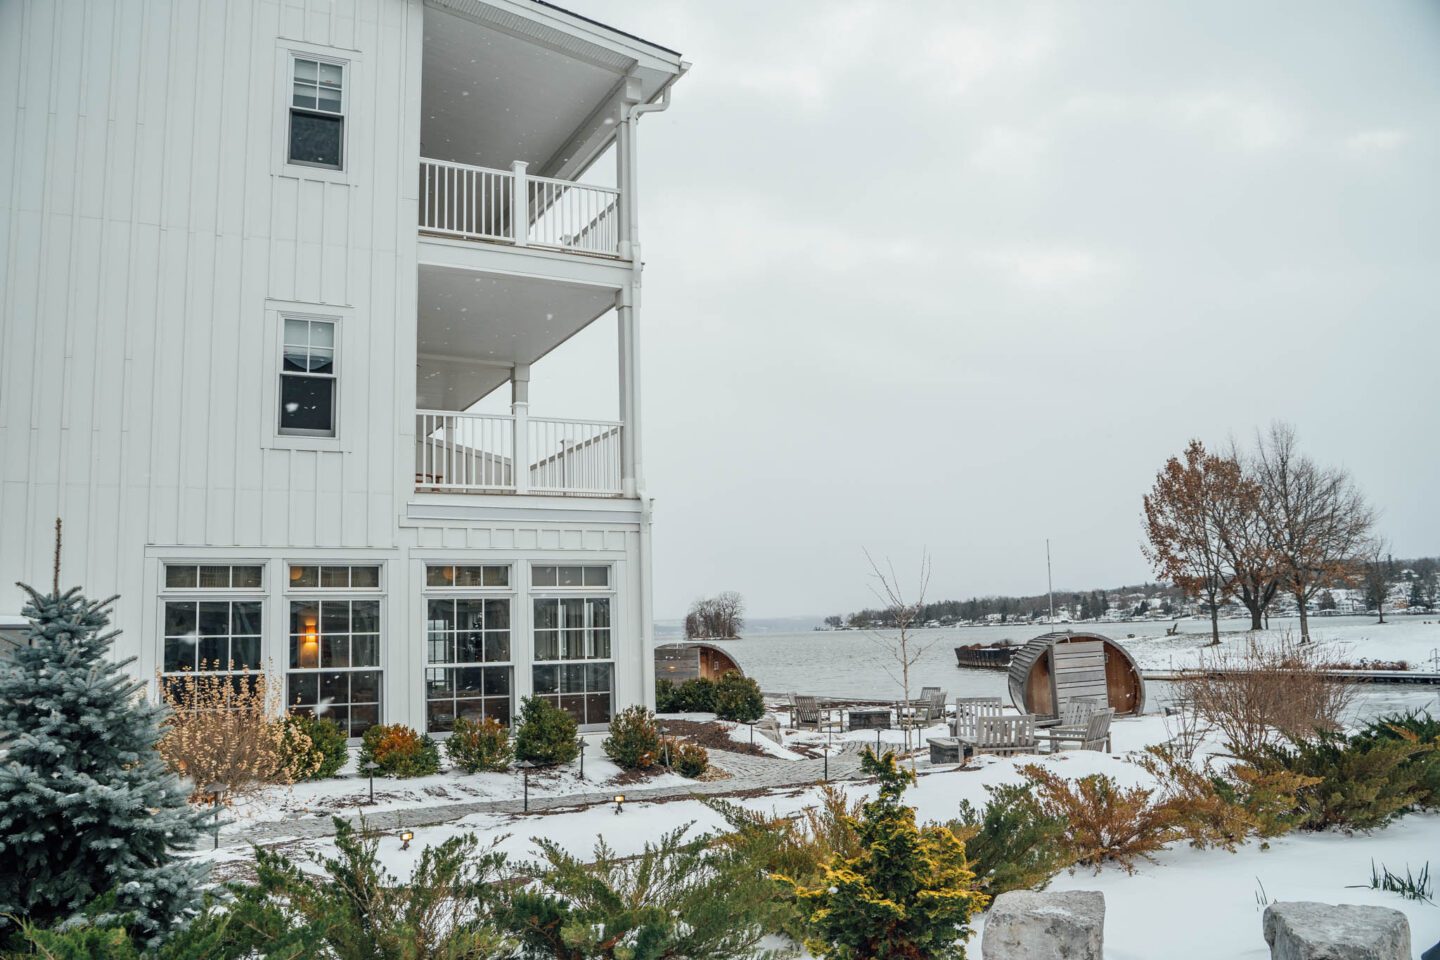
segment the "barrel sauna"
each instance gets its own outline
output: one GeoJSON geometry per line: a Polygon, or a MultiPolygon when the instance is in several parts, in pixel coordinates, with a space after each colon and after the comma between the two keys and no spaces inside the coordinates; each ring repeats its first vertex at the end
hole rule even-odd
{"type": "Polygon", "coordinates": [[[1077,697],[1103,698],[1120,715],[1138,715],[1144,710],[1145,689],[1141,670],[1123,646],[1107,637],[1095,633],[1066,631],[1042,635],[1030,641],[1010,660],[1008,683],[1012,703],[1022,712],[1044,717],[1057,717],[1060,704],[1077,697]]]}
{"type": "Polygon", "coordinates": [[[668,679],[677,685],[689,679],[701,678],[715,680],[726,673],[733,672],[743,673],[739,665],[731,654],[712,644],[686,641],[665,644],[655,647],[654,654],[657,679],[668,679]]]}

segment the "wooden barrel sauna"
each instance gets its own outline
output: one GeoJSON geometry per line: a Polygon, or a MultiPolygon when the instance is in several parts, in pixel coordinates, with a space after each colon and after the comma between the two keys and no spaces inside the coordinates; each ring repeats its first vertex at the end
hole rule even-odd
{"type": "Polygon", "coordinates": [[[1008,684],[1012,702],[1020,711],[1043,717],[1056,717],[1060,704],[1077,697],[1101,697],[1120,715],[1138,715],[1144,711],[1145,687],[1141,669],[1121,644],[1097,633],[1064,631],[1046,634],[1031,640],[1011,660],[1008,673],[1008,684]]]}
{"type": "Polygon", "coordinates": [[[700,642],[675,642],[655,646],[654,653],[657,679],[668,679],[677,685],[689,679],[702,678],[713,680],[728,672],[743,672],[732,655],[712,644],[700,642]]]}

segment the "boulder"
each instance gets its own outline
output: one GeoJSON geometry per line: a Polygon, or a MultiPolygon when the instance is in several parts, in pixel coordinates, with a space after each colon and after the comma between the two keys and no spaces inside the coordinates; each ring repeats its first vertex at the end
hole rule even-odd
{"type": "Polygon", "coordinates": [[[996,897],[986,919],[982,939],[982,959],[989,960],[1102,960],[1105,905],[1103,893],[1092,891],[1036,892],[1022,890],[1004,893],[996,897]]]}
{"type": "Polygon", "coordinates": [[[1352,905],[1335,905],[1313,902],[1276,902],[1265,909],[1263,917],[1264,938],[1271,948],[1271,960],[1412,960],[1409,921],[1401,911],[1383,907],[1352,905]]]}

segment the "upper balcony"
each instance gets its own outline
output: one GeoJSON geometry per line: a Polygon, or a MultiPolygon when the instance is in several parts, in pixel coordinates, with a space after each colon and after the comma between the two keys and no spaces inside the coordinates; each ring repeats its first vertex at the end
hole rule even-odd
{"type": "Polygon", "coordinates": [[[625,133],[627,112],[661,97],[687,66],[675,52],[537,0],[427,0],[424,15],[418,227],[423,237],[481,241],[515,248],[616,259],[629,257],[627,229],[635,220],[622,190],[632,176],[633,133],[625,133]]]}

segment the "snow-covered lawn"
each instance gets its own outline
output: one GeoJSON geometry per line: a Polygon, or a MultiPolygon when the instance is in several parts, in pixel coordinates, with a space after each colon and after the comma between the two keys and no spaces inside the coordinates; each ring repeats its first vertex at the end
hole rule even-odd
{"type": "MultiPolygon", "coordinates": [[[[1434,670],[1440,647],[1440,617],[1394,616],[1381,626],[1373,617],[1311,618],[1310,633],[1326,660],[1356,662],[1362,659],[1376,661],[1406,661],[1411,670],[1434,670]]],[[[1218,648],[1205,646],[1209,641],[1208,623],[1184,621],[1184,632],[1168,637],[1154,624],[1099,624],[1100,632],[1118,639],[1146,670],[1193,666],[1204,656],[1214,655],[1218,648]]],[[[1221,652],[1240,652],[1251,639],[1266,643],[1277,642],[1287,637],[1298,638],[1298,629],[1288,620],[1284,628],[1249,633],[1247,620],[1221,620],[1221,652]]]]}
{"type": "MultiPolygon", "coordinates": [[[[1398,871],[1440,868],[1440,815],[1415,814],[1373,834],[1298,833],[1270,841],[1267,848],[1253,841],[1235,853],[1175,846],[1129,875],[1116,867],[1060,874],[1052,888],[1102,890],[1107,900],[1106,955],[1111,960],[1257,958],[1269,956],[1261,934],[1262,903],[1277,899],[1386,905],[1403,911],[1410,917],[1416,955],[1440,939],[1440,907],[1369,889],[1372,861],[1398,871]]],[[[396,837],[381,839],[381,857],[392,873],[407,876],[424,846],[470,831],[522,861],[536,855],[532,838],[544,837],[577,854],[588,854],[600,836],[620,854],[634,853],[664,832],[690,823],[697,832],[723,830],[723,820],[701,801],[687,798],[661,802],[627,802],[621,814],[610,804],[546,815],[475,814],[441,826],[418,829],[408,852],[396,837]]],[[[987,785],[1018,781],[1017,764],[1035,761],[1069,777],[1105,772],[1125,785],[1149,783],[1149,777],[1126,754],[1169,737],[1165,719],[1150,715],[1114,723],[1114,754],[1071,751],[1052,757],[980,758],[967,769],[921,767],[919,782],[906,796],[925,822],[953,819],[962,800],[983,806],[987,785]]],[[[473,790],[487,798],[518,795],[519,780],[504,774],[477,778],[442,776],[386,784],[385,803],[427,802],[436,788],[448,794],[473,790]]],[[[738,801],[751,808],[784,815],[818,802],[819,787],[775,790],[738,801]]],[[[586,760],[587,791],[618,774],[613,766],[594,755],[586,760]]],[[[566,770],[551,781],[532,778],[532,791],[576,788],[574,773],[566,770]]],[[[341,790],[322,784],[294,793],[334,801],[333,793],[355,796],[357,780],[341,790]]],[[[786,735],[787,745],[816,744],[826,737],[808,731],[786,735]]],[[[858,781],[839,784],[851,797],[871,794],[873,786],[858,781]]],[[[245,852],[233,849],[213,855],[217,860],[234,860],[245,852]]],[[[308,841],[305,848],[329,851],[329,841],[308,841]]],[[[741,726],[732,735],[746,743],[750,732],[741,726]]],[[[888,742],[900,735],[891,730],[881,736],[888,742]]],[[[873,742],[873,731],[853,738],[873,742]]]]}

